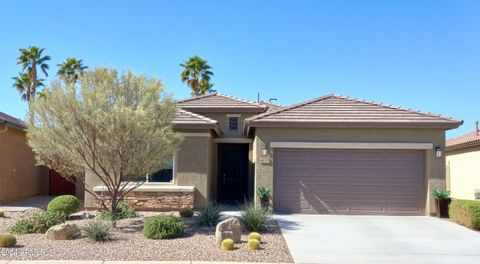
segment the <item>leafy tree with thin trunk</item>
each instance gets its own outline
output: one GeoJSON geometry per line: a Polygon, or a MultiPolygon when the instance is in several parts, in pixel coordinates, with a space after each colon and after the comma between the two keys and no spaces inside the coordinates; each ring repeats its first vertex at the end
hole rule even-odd
{"type": "Polygon", "coordinates": [[[182,82],[186,82],[188,86],[192,89],[192,95],[197,96],[206,94],[213,86],[210,80],[213,75],[212,69],[207,63],[207,61],[198,56],[194,56],[179,65],[184,68],[181,74],[181,78],[182,82]]]}
{"type": "Polygon", "coordinates": [[[119,74],[113,69],[98,68],[92,71],[86,71],[79,79],[79,91],[77,95],[64,81],[53,82],[46,97],[33,102],[32,107],[35,118],[34,125],[29,127],[27,131],[28,142],[36,154],[37,162],[57,171],[67,179],[74,178],[85,184],[85,190],[96,199],[103,209],[111,211],[114,226],[117,206],[124,197],[144,183],[145,175],[153,173],[165,167],[180,144],[182,139],[181,135],[173,131],[171,124],[176,112],[176,106],[174,100],[163,92],[163,85],[159,80],[148,78],[144,75],[136,75],[130,71],[119,74]],[[100,182],[104,190],[100,193],[95,192],[93,187],[85,181],[86,174],[100,182]]]}
{"type": "Polygon", "coordinates": [[[79,78],[88,67],[83,64],[83,60],[69,57],[62,63],[57,65],[59,68],[57,74],[60,79],[64,80],[64,82],[75,85],[79,78]]]}

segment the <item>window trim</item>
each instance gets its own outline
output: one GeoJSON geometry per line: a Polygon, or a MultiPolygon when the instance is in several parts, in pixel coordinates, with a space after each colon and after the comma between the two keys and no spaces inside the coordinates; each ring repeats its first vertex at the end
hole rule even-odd
{"type": "Polygon", "coordinates": [[[146,177],[146,181],[144,182],[144,186],[145,184],[150,185],[175,185],[177,176],[177,155],[175,154],[172,159],[172,180],[168,182],[149,182],[149,178],[148,174],[144,177],[146,177]]]}
{"type": "Polygon", "coordinates": [[[230,132],[238,133],[239,131],[239,119],[240,115],[238,114],[227,114],[228,121],[228,125],[229,131],[230,132]],[[236,129],[232,129],[230,125],[231,119],[231,118],[235,118],[236,120],[236,129]]]}

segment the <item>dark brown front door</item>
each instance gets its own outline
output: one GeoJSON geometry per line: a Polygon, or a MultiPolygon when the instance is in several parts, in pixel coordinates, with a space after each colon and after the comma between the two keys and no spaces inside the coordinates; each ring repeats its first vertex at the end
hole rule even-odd
{"type": "Polygon", "coordinates": [[[217,188],[217,200],[222,203],[235,202],[242,202],[248,197],[246,197],[248,174],[248,144],[218,144],[218,153],[217,188]]]}

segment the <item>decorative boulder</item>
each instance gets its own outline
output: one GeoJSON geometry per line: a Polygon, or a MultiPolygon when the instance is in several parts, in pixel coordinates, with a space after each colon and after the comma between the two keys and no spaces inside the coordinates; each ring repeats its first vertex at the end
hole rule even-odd
{"type": "Polygon", "coordinates": [[[241,237],[242,229],[240,222],[237,218],[232,217],[232,218],[227,219],[218,223],[216,227],[216,233],[215,231],[216,241],[219,246],[223,240],[229,238],[233,240],[236,243],[240,242],[241,237]]]}
{"type": "Polygon", "coordinates": [[[81,236],[81,232],[79,228],[74,224],[67,223],[63,223],[63,224],[56,225],[50,228],[46,233],[46,235],[47,239],[54,240],[68,240],[81,236]]]}

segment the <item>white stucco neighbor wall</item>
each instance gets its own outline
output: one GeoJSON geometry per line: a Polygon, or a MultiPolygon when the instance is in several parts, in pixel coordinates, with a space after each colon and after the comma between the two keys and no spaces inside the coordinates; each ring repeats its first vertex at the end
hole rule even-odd
{"type": "Polygon", "coordinates": [[[453,198],[462,199],[474,200],[476,191],[480,192],[480,146],[471,147],[457,150],[448,151],[446,159],[447,177],[447,188],[451,191],[451,195],[453,198]]]}

